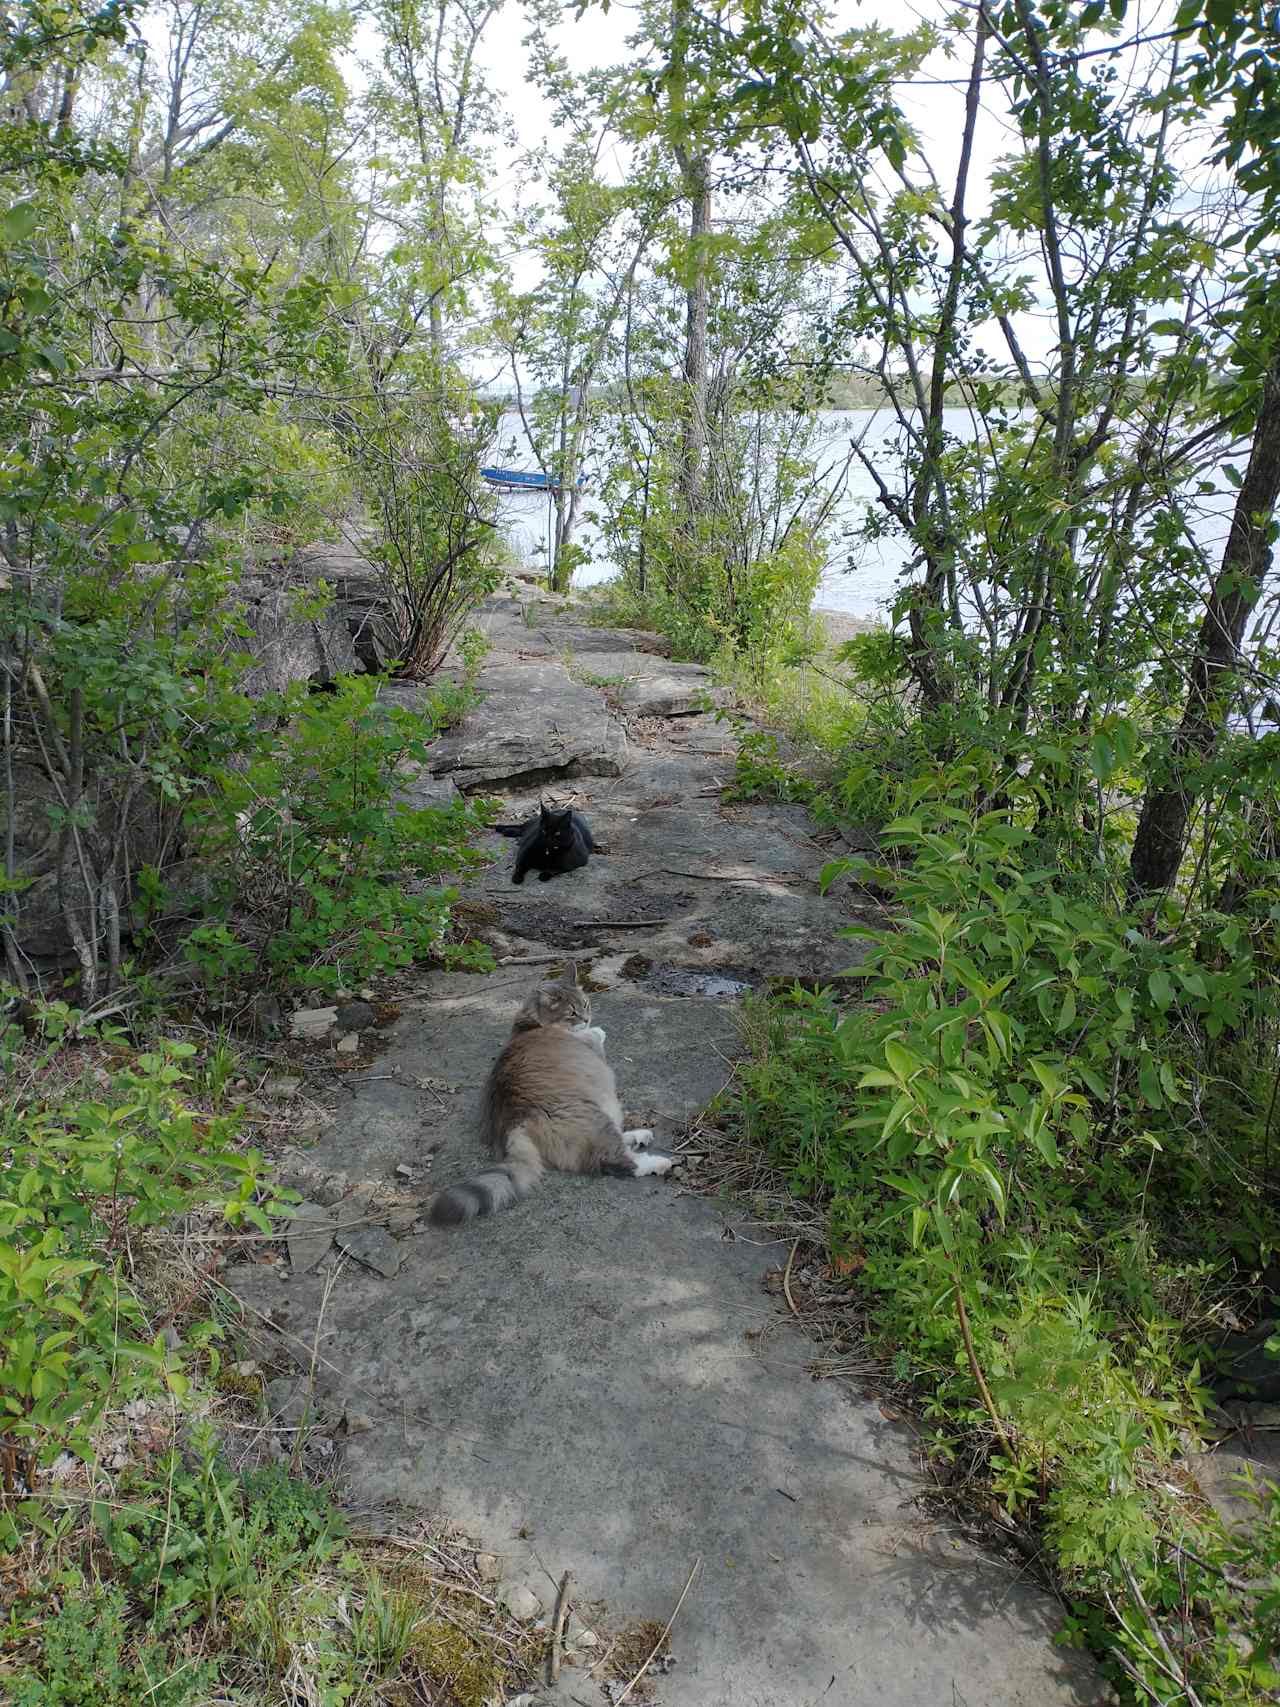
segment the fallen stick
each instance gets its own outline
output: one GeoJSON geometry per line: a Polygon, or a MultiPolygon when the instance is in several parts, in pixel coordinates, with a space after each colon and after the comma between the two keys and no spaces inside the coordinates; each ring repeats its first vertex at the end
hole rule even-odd
{"type": "Polygon", "coordinates": [[[621,1707],[641,1680],[666,1641],[691,1587],[703,1559],[700,1554],[695,1560],[681,1595],[662,1633],[654,1645],[648,1657],[620,1695],[615,1700],[614,1707],[621,1707]]]}
{"type": "Polygon", "coordinates": [[[570,1607],[569,1597],[572,1580],[572,1572],[566,1569],[560,1581],[552,1627],[547,1663],[547,1686],[554,1686],[560,1674],[564,1634],[570,1607]]]}
{"type": "Polygon", "coordinates": [[[672,917],[660,917],[655,919],[637,920],[603,919],[589,919],[577,921],[579,928],[606,929],[639,929],[663,925],[672,922],[672,917]]]}
{"type": "Polygon", "coordinates": [[[782,1287],[786,1301],[793,1315],[799,1317],[800,1313],[793,1299],[790,1288],[790,1279],[793,1263],[801,1241],[797,1238],[791,1248],[782,1278],[782,1287]]]}

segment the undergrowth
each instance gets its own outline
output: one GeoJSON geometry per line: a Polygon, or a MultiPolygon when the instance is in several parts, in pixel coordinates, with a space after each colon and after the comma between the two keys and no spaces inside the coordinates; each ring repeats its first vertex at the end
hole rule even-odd
{"type": "MultiPolygon", "coordinates": [[[[1272,1699],[1280,1684],[1280,1489],[1259,1486],[1251,1529],[1227,1534],[1199,1496],[1184,1457],[1207,1425],[1206,1358],[1249,1303],[1280,1242],[1270,1155],[1275,1082],[1275,912],[1267,895],[1229,911],[1170,901],[1155,920],[1125,910],[1102,862],[1042,836],[1029,781],[955,763],[899,791],[900,812],[881,832],[884,863],[838,860],[823,875],[827,885],[852,879],[893,897],[895,924],[846,930],[861,948],[858,999],[799,991],[751,1010],[748,1055],[730,1097],[731,1119],[794,1193],[822,1205],[836,1273],[850,1275],[899,1371],[914,1380],[933,1459],[963,1479],[978,1462],[1005,1522],[1034,1526],[1076,1606],[1063,1638],[1104,1649],[1112,1675],[1150,1700],[1246,1703],[1272,1699]]],[[[739,765],[747,789],[777,786],[773,757],[748,744],[739,765]]]]}
{"type": "Polygon", "coordinates": [[[479,1707],[528,1683],[539,1638],[490,1611],[467,1544],[421,1526],[397,1545],[352,1535],[330,1492],[300,1473],[309,1456],[281,1445],[261,1410],[266,1375],[244,1357],[216,1270],[244,1241],[278,1237],[291,1193],[276,1192],[239,1112],[223,1112],[227,1079],[239,1069],[232,1048],[157,1037],[142,1046],[60,1003],[0,1007],[0,1701],[19,1707],[205,1707],[208,1702],[388,1707],[415,1700],[445,1707],[479,1707]]]}
{"type": "Polygon", "coordinates": [[[473,676],[484,654],[480,639],[463,641],[469,679],[434,690],[413,709],[381,701],[377,682],[359,677],[344,679],[330,695],[283,695],[276,724],[262,727],[246,754],[188,807],[192,836],[212,874],[201,921],[186,933],[182,949],[214,990],[292,984],[331,990],[362,983],[427,957],[444,941],[455,893],[448,880],[482,861],[473,844],[483,822],[483,810],[459,798],[446,805],[416,806],[408,790],[439,732],[463,715],[474,700],[473,676]]]}

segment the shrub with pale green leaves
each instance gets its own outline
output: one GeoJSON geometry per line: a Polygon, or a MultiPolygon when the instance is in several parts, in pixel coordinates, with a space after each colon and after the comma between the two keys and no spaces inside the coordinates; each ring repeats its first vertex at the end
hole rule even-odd
{"type": "MultiPolygon", "coordinates": [[[[1128,1633],[1106,1635],[1120,1670],[1157,1682],[1155,1620],[1177,1593],[1201,1606],[1185,1632],[1184,1663],[1206,1703],[1259,1701],[1280,1682],[1268,1654],[1280,1634],[1280,1593],[1267,1586],[1280,1542],[1280,1494],[1262,1489],[1257,1535],[1229,1537],[1177,1490],[1176,1457],[1205,1420],[1200,1354],[1234,1288],[1276,1245],[1264,1163],[1273,1067],[1254,1052],[1276,1003],[1275,974],[1259,964],[1248,914],[1194,907],[1164,916],[1159,930],[1118,907],[1104,882],[1068,867],[1009,803],[984,812],[978,774],[958,766],[918,780],[882,834],[883,861],[837,860],[823,874],[828,886],[849,875],[893,894],[894,923],[845,931],[866,944],[857,1005],[802,991],[757,1010],[733,1106],[742,1133],[762,1147],[794,1189],[827,1205],[833,1249],[851,1259],[878,1326],[917,1383],[939,1456],[971,1454],[976,1429],[994,1493],[1011,1516],[1037,1520],[1070,1586],[1127,1606],[1128,1633]],[[1248,1648],[1230,1641],[1232,1627],[1257,1633],[1248,1648]]],[[[1073,1632],[1090,1624],[1082,1606],[1073,1632]]]]}
{"type": "MultiPolygon", "coordinates": [[[[119,1063],[107,1083],[51,1074],[47,1092],[40,1063],[25,1057],[30,1089],[0,1105],[0,1432],[39,1464],[66,1450],[91,1458],[96,1424],[104,1409],[142,1391],[185,1390],[182,1360],[151,1327],[132,1276],[136,1242],[147,1230],[163,1227],[197,1208],[213,1209],[230,1225],[251,1224],[267,1234],[284,1200],[262,1200],[267,1180],[260,1155],[237,1146],[235,1117],[202,1115],[186,1099],[191,1044],[169,1040],[119,1063]]],[[[73,1015],[64,1006],[41,1009],[44,1067],[51,1067],[73,1015]]],[[[0,1510],[0,1546],[12,1544],[24,1523],[45,1521],[38,1502],[0,1510]]]]}

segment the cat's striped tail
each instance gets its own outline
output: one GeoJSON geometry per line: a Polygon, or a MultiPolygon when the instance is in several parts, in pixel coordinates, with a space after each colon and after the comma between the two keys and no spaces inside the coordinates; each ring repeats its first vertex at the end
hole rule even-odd
{"type": "Polygon", "coordinates": [[[544,1172],[542,1160],[535,1147],[520,1131],[509,1138],[507,1159],[448,1188],[438,1195],[431,1207],[429,1218],[431,1224],[438,1227],[456,1226],[475,1218],[494,1214],[527,1196],[536,1185],[544,1172]]]}

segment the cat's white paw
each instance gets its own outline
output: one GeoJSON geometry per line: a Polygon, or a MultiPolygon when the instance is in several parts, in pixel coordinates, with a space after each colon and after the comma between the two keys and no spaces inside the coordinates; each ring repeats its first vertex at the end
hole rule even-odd
{"type": "Polygon", "coordinates": [[[675,1157],[655,1152],[639,1152],[634,1154],[636,1177],[667,1175],[675,1165],[675,1157]]]}
{"type": "Polygon", "coordinates": [[[654,1135],[652,1129],[630,1129],[623,1132],[623,1140],[625,1145],[629,1150],[636,1151],[646,1148],[652,1141],[654,1135]]]}

